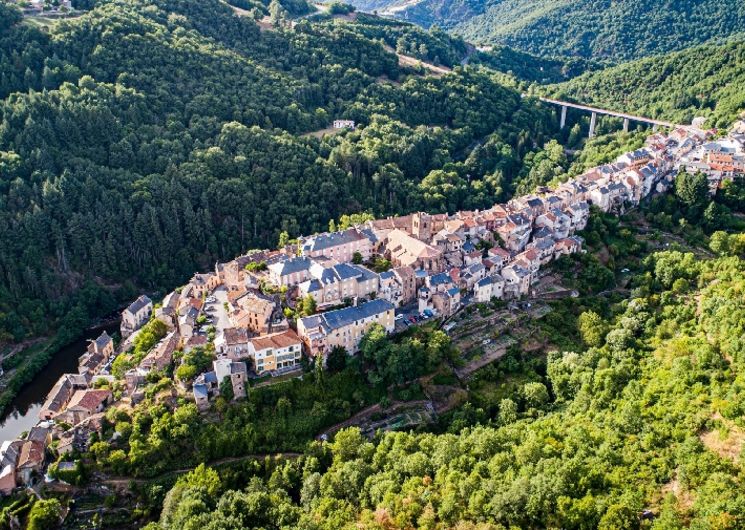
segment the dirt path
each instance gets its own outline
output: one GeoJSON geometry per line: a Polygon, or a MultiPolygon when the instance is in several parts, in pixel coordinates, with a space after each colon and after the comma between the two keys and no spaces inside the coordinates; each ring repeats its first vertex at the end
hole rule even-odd
{"type": "Polygon", "coordinates": [[[392,47],[389,45],[384,45],[384,48],[391,53],[396,54],[399,60],[399,66],[416,67],[421,66],[436,76],[441,76],[451,72],[450,68],[439,66],[423,61],[420,59],[407,55],[399,53],[392,47]]]}

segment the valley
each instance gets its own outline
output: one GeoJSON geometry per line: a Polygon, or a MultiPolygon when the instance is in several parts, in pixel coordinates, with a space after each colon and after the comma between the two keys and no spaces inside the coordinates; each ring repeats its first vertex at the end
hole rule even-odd
{"type": "Polygon", "coordinates": [[[740,90],[743,7],[728,0],[546,2],[531,0],[310,3],[305,0],[85,0],[48,2],[0,2],[0,403],[5,415],[0,453],[0,525],[4,528],[303,529],[721,529],[742,527],[742,295],[745,283],[745,101],[740,90]]]}

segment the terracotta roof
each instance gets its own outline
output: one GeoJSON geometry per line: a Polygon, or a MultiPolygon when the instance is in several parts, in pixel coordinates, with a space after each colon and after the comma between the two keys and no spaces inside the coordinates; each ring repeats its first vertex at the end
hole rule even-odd
{"type": "Polygon", "coordinates": [[[204,304],[203,301],[199,298],[190,298],[189,300],[189,304],[193,307],[198,310],[201,310],[204,304]]]}
{"type": "Polygon", "coordinates": [[[225,328],[223,331],[224,338],[226,344],[246,343],[248,336],[247,330],[244,328],[240,328],[233,327],[229,328],[225,328]]]}
{"type": "Polygon", "coordinates": [[[398,258],[403,264],[408,265],[415,263],[417,259],[430,258],[438,258],[443,254],[440,250],[410,236],[404,232],[399,230],[394,230],[388,234],[387,246],[394,257],[398,258]]]}
{"type": "Polygon", "coordinates": [[[255,350],[262,350],[272,348],[284,348],[301,343],[301,341],[297,334],[292,329],[284,332],[249,339],[255,350]]]}
{"type": "Polygon", "coordinates": [[[34,440],[30,440],[23,443],[18,462],[18,468],[40,466],[44,460],[44,456],[45,446],[43,442],[34,440]]]}
{"type": "Polygon", "coordinates": [[[227,298],[229,303],[234,304],[239,299],[244,296],[248,293],[247,289],[243,288],[239,288],[238,290],[229,291],[227,294],[227,298]]]}
{"type": "Polygon", "coordinates": [[[192,335],[187,342],[187,346],[192,347],[203,346],[207,344],[208,340],[206,336],[202,335],[192,335]]]}
{"type": "Polygon", "coordinates": [[[68,407],[69,408],[78,407],[91,412],[95,412],[98,407],[109,399],[112,395],[111,391],[107,390],[87,390],[76,392],[73,396],[68,407]]]}
{"type": "Polygon", "coordinates": [[[414,271],[412,267],[408,266],[403,266],[392,269],[392,272],[396,273],[402,279],[412,279],[414,276],[414,271]]]}

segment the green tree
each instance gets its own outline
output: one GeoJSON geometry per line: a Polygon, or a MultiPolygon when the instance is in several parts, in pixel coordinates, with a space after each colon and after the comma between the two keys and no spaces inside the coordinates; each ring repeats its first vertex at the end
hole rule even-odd
{"type": "Polygon", "coordinates": [[[283,25],[288,18],[288,14],[286,10],[278,0],[272,0],[269,4],[269,12],[270,20],[273,26],[278,27],[283,25]]]}
{"type": "Polygon", "coordinates": [[[339,346],[334,346],[327,355],[326,360],[326,366],[329,372],[333,373],[337,373],[343,370],[346,366],[348,354],[346,348],[339,346]]]}
{"type": "Polygon", "coordinates": [[[500,401],[499,406],[499,418],[500,424],[504,425],[508,425],[515,422],[518,418],[518,411],[517,404],[509,398],[505,398],[500,401]]]}
{"type": "Polygon", "coordinates": [[[687,209],[689,219],[698,219],[709,200],[709,196],[708,181],[706,175],[700,172],[693,174],[681,170],[676,177],[675,184],[675,192],[676,196],[687,209]]]}
{"type": "Polygon", "coordinates": [[[61,505],[57,499],[52,498],[36,500],[33,505],[29,514],[27,528],[29,530],[46,530],[57,527],[60,523],[61,505]]]}
{"type": "Polygon", "coordinates": [[[232,401],[236,397],[234,393],[232,382],[230,376],[225,376],[221,382],[219,386],[220,394],[227,402],[232,401]]]}
{"type": "Polygon", "coordinates": [[[544,384],[539,382],[531,382],[523,385],[521,393],[526,405],[531,408],[540,408],[547,404],[549,400],[548,390],[544,384]]]}
{"type": "Polygon", "coordinates": [[[279,236],[278,243],[278,248],[281,249],[285,248],[288,244],[290,239],[289,235],[287,231],[282,231],[279,236]]]}
{"type": "Polygon", "coordinates": [[[585,311],[578,317],[578,323],[579,331],[583,341],[587,346],[594,347],[601,347],[604,341],[605,336],[608,331],[608,327],[602,317],[593,311],[585,311]]]}
{"type": "Polygon", "coordinates": [[[299,316],[310,316],[316,313],[317,309],[317,304],[315,299],[312,295],[308,294],[297,302],[298,306],[297,308],[299,316]]]}

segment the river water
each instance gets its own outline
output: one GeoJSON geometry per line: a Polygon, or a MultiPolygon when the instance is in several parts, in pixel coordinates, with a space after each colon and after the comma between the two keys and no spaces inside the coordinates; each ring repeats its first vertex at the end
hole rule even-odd
{"type": "Polygon", "coordinates": [[[49,362],[33,381],[26,385],[13,400],[0,419],[0,441],[18,438],[22,432],[29,430],[39,422],[38,413],[45,400],[47,395],[63,373],[77,373],[79,357],[85,353],[89,339],[97,338],[105,329],[110,335],[119,330],[119,321],[89,329],[74,342],[57,351],[49,362]]]}

